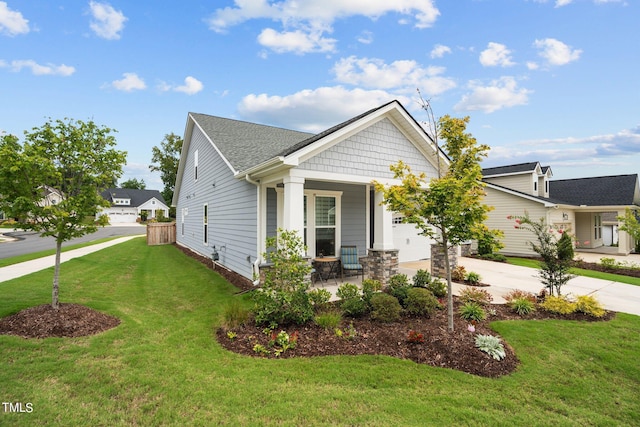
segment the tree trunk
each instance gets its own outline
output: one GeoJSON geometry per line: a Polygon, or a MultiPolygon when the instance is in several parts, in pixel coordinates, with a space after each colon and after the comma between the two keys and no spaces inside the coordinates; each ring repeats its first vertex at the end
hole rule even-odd
{"type": "Polygon", "coordinates": [[[448,240],[447,236],[446,231],[442,230],[442,243],[444,252],[445,266],[447,278],[447,291],[448,329],[449,333],[454,331],[453,308],[452,283],[451,278],[451,268],[449,259],[448,248],[448,240]]]}
{"type": "Polygon", "coordinates": [[[53,282],[52,293],[52,308],[57,311],[59,308],[59,298],[58,300],[59,293],[59,282],[60,262],[62,242],[61,240],[56,240],[56,246],[55,265],[53,282]]]}

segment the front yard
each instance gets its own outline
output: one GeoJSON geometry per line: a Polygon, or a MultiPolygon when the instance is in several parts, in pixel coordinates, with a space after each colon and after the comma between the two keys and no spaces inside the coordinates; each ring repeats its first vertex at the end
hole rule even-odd
{"type": "MultiPolygon", "coordinates": [[[[494,380],[384,356],[334,356],[307,358],[267,359],[241,356],[223,349],[216,341],[215,331],[222,321],[223,310],[232,300],[247,297],[234,295],[236,289],[215,273],[171,246],[146,246],[144,239],[135,239],[62,264],[60,302],[83,304],[121,319],[120,325],[102,334],[80,338],[25,339],[12,336],[0,336],[0,357],[4,368],[0,372],[0,400],[33,408],[30,412],[5,411],[0,405],[0,424],[16,425],[350,425],[636,425],[640,411],[639,392],[640,317],[623,314],[608,322],[580,322],[555,320],[503,321],[491,325],[512,347],[522,363],[514,373],[494,380]]],[[[50,302],[52,269],[1,284],[0,318],[29,307],[50,302]]]]}

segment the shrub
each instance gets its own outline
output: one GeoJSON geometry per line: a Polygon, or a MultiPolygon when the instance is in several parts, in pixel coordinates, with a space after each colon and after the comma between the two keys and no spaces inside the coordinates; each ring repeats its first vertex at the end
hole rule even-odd
{"type": "Polygon", "coordinates": [[[506,262],[508,258],[504,255],[499,253],[492,253],[490,254],[485,254],[479,255],[479,258],[486,260],[498,262],[506,262]]]}
{"type": "Polygon", "coordinates": [[[451,272],[451,279],[454,281],[459,282],[463,282],[467,274],[466,270],[464,266],[456,266],[451,272]]]}
{"type": "Polygon", "coordinates": [[[332,294],[328,290],[324,289],[314,289],[308,292],[311,302],[316,309],[324,307],[330,300],[332,294]]]}
{"type": "Polygon", "coordinates": [[[384,293],[378,293],[373,296],[371,301],[372,307],[372,312],[371,317],[376,320],[383,322],[393,322],[399,320],[402,308],[397,298],[391,295],[384,293]]]}
{"type": "Polygon", "coordinates": [[[427,288],[434,296],[438,298],[442,298],[446,297],[447,293],[447,288],[446,283],[438,278],[433,278],[427,287],[427,288]]]}
{"type": "Polygon", "coordinates": [[[530,300],[526,298],[517,298],[510,301],[509,305],[514,312],[521,316],[525,316],[536,310],[535,309],[535,303],[530,300]]]}
{"type": "Polygon", "coordinates": [[[510,302],[519,299],[526,299],[534,303],[537,301],[536,297],[537,296],[532,293],[525,291],[516,289],[511,291],[506,295],[505,294],[504,299],[508,302],[510,302]]]}
{"type": "Polygon", "coordinates": [[[595,297],[588,295],[578,296],[575,303],[576,311],[598,318],[603,317],[606,313],[606,311],[595,297]]]}
{"type": "Polygon", "coordinates": [[[313,318],[313,309],[311,298],[308,293],[309,283],[306,278],[312,269],[302,255],[305,249],[302,239],[293,231],[279,229],[277,237],[270,237],[266,239],[267,253],[262,254],[264,258],[272,263],[272,267],[266,270],[264,283],[261,289],[253,293],[255,308],[255,319],[258,324],[267,324],[273,327],[280,325],[305,323],[313,318]]]}
{"type": "Polygon", "coordinates": [[[571,302],[562,296],[556,296],[548,295],[545,299],[540,305],[544,310],[555,313],[564,315],[572,313],[576,311],[576,304],[571,302]]]}
{"type": "Polygon", "coordinates": [[[363,299],[359,289],[356,284],[345,283],[339,287],[336,294],[341,299],[340,306],[346,316],[347,315],[353,317],[358,317],[363,315],[369,311],[369,306],[363,299]]]}
{"type": "Polygon", "coordinates": [[[480,305],[486,305],[490,304],[493,300],[493,298],[489,292],[484,289],[474,288],[472,287],[470,288],[467,287],[460,291],[459,298],[462,303],[472,302],[476,303],[480,305]]]}
{"type": "Polygon", "coordinates": [[[224,324],[227,329],[233,329],[238,327],[246,323],[249,319],[251,315],[250,310],[245,307],[240,301],[236,300],[232,300],[230,304],[225,307],[224,315],[224,324]]]}
{"type": "Polygon", "coordinates": [[[412,279],[414,287],[427,288],[431,282],[432,278],[430,272],[429,272],[425,270],[419,269],[413,277],[413,279],[412,279]]]}
{"type": "Polygon", "coordinates": [[[459,309],[459,313],[461,317],[465,320],[469,322],[480,322],[486,318],[486,314],[483,308],[478,303],[472,302],[467,302],[459,309]]]}
{"type": "Polygon", "coordinates": [[[409,289],[407,294],[406,305],[406,311],[410,314],[418,316],[430,316],[432,312],[440,306],[437,299],[429,290],[422,288],[414,288],[409,289]]]}
{"type": "Polygon", "coordinates": [[[560,260],[567,261],[572,261],[575,255],[573,247],[573,242],[568,232],[563,232],[560,238],[557,243],[557,256],[560,260]]]}
{"type": "Polygon", "coordinates": [[[478,273],[474,272],[468,272],[465,277],[465,281],[473,285],[480,283],[481,277],[478,273]]]}
{"type": "Polygon", "coordinates": [[[424,335],[413,330],[409,330],[407,337],[407,342],[416,344],[419,343],[424,343],[425,339],[424,340],[424,335]]]}
{"type": "Polygon", "coordinates": [[[331,311],[327,311],[317,314],[314,318],[314,322],[319,326],[325,329],[334,329],[338,327],[342,320],[342,315],[339,311],[333,310],[329,310],[331,311]]]}
{"type": "Polygon", "coordinates": [[[504,246],[500,240],[504,233],[500,230],[491,230],[487,227],[483,225],[480,229],[477,235],[477,244],[478,254],[482,256],[494,254],[503,248],[504,246]]]}
{"type": "Polygon", "coordinates": [[[616,269],[619,265],[619,263],[613,258],[603,257],[601,258],[600,259],[600,264],[604,267],[610,269],[616,269]]]}
{"type": "Polygon", "coordinates": [[[362,298],[365,303],[369,308],[371,305],[371,299],[375,293],[380,291],[382,289],[382,285],[379,281],[372,279],[364,279],[362,283],[362,298]]]}
{"type": "Polygon", "coordinates": [[[403,308],[405,306],[405,302],[407,295],[408,290],[412,288],[412,286],[410,283],[406,274],[396,274],[389,279],[389,283],[388,287],[389,293],[397,299],[403,308]]]}
{"type": "Polygon", "coordinates": [[[505,359],[506,355],[503,344],[501,343],[499,338],[491,335],[483,335],[477,334],[475,340],[475,346],[481,350],[489,355],[496,360],[500,360],[505,359]]]}

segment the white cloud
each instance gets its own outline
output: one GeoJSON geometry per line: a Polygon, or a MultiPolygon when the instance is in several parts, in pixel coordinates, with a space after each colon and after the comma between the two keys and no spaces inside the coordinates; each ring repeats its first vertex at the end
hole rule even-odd
{"type": "Polygon", "coordinates": [[[446,71],[444,67],[422,67],[414,60],[400,60],[387,64],[382,59],[368,58],[358,58],[353,56],[339,60],[332,69],[338,82],[373,89],[391,89],[402,92],[414,92],[418,87],[430,95],[438,95],[456,86],[455,81],[441,75],[446,71]]]}
{"type": "Polygon", "coordinates": [[[0,1],[0,33],[5,34],[9,36],[13,36],[21,34],[27,34],[30,30],[28,20],[24,18],[20,12],[11,10],[5,2],[0,1]]]}
{"type": "Polygon", "coordinates": [[[229,28],[252,19],[268,19],[282,22],[282,30],[264,29],[259,38],[259,42],[277,52],[293,52],[297,53],[333,51],[336,41],[322,36],[327,32],[332,32],[332,25],[336,20],[356,16],[365,16],[374,20],[389,13],[394,13],[413,18],[415,28],[428,28],[435,22],[440,13],[432,0],[352,0],[348,1],[330,0],[306,0],[302,2],[295,0],[283,0],[279,2],[270,2],[266,0],[235,0],[234,6],[218,9],[207,21],[210,29],[220,33],[226,32],[229,28]],[[310,50],[303,50],[306,46],[310,50]],[[301,34],[306,32],[306,37],[301,34]]]}
{"type": "Polygon", "coordinates": [[[259,43],[277,53],[283,53],[290,52],[298,54],[302,54],[312,52],[335,52],[336,39],[322,37],[322,32],[316,31],[306,33],[300,30],[279,32],[268,27],[262,31],[258,38],[259,43]]]}
{"type": "Polygon", "coordinates": [[[518,88],[518,84],[514,78],[509,76],[504,76],[497,80],[492,81],[490,85],[484,86],[475,81],[470,82],[471,93],[464,95],[460,102],[454,106],[454,111],[482,111],[486,113],[491,113],[501,109],[521,105],[526,105],[528,101],[528,96],[532,91],[522,88],[518,88]]]}
{"type": "Polygon", "coordinates": [[[123,79],[113,81],[110,86],[116,89],[121,91],[130,92],[136,90],[142,90],[146,89],[146,85],[143,79],[142,79],[135,73],[123,73],[123,79]]]}
{"type": "Polygon", "coordinates": [[[432,58],[439,58],[443,57],[446,53],[451,53],[451,49],[447,46],[439,44],[436,44],[432,50],[431,49],[430,56],[432,58]]]}
{"type": "Polygon", "coordinates": [[[633,162],[637,161],[637,155],[640,151],[640,126],[630,129],[625,129],[614,134],[597,135],[579,138],[575,137],[570,137],[547,139],[527,140],[502,146],[492,147],[488,164],[484,167],[502,165],[506,163],[516,163],[534,160],[555,166],[579,167],[583,170],[591,165],[611,165],[618,161],[633,162]]]}
{"type": "Polygon", "coordinates": [[[99,37],[111,40],[121,39],[120,32],[124,29],[124,24],[127,19],[121,11],[116,11],[112,6],[107,3],[100,3],[92,1],[89,3],[93,19],[90,23],[90,27],[99,37]]]}
{"type": "Polygon", "coordinates": [[[361,32],[361,34],[357,37],[357,41],[363,44],[371,44],[373,41],[374,37],[372,32],[366,30],[361,32]]]}
{"type": "Polygon", "coordinates": [[[493,42],[489,42],[487,49],[481,52],[479,59],[481,64],[484,66],[499,66],[506,67],[511,66],[515,64],[511,59],[511,51],[503,44],[493,42]]]}
{"type": "MultiPolygon", "coordinates": [[[[10,65],[12,71],[17,72],[21,71],[23,68],[27,68],[31,70],[32,74],[37,75],[49,75],[70,76],[75,72],[75,68],[64,64],[58,65],[51,64],[43,65],[37,63],[33,60],[13,60],[10,65]]],[[[6,66],[6,62],[1,62],[0,66],[6,66]]]]}
{"type": "Polygon", "coordinates": [[[347,89],[341,86],[323,87],[312,90],[305,90],[286,96],[270,96],[266,94],[251,94],[244,97],[238,107],[240,113],[244,119],[257,122],[270,124],[287,128],[317,133],[348,119],[392,100],[397,99],[405,105],[409,104],[410,100],[405,97],[395,95],[382,90],[347,89]]]}
{"type": "Polygon", "coordinates": [[[548,65],[555,66],[565,65],[580,58],[582,50],[574,49],[562,42],[553,38],[547,38],[540,40],[536,39],[533,46],[540,50],[539,55],[540,56],[545,59],[548,65]]]}
{"type": "Polygon", "coordinates": [[[181,86],[175,88],[176,91],[185,93],[189,95],[195,94],[203,90],[204,86],[203,86],[202,82],[191,76],[187,76],[185,79],[185,84],[181,86]]]}

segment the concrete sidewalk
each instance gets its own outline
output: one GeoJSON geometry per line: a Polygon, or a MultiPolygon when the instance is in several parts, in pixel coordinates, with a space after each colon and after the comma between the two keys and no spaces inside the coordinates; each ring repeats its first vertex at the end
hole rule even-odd
{"type": "MultiPolygon", "coordinates": [[[[0,268],[0,283],[6,281],[55,266],[55,255],[44,257],[0,268]]],[[[126,241],[135,238],[141,237],[143,235],[133,235],[131,236],[126,236],[114,239],[109,241],[72,250],[61,253],[61,263],[71,259],[83,256],[126,241]]]]}

